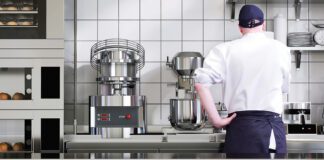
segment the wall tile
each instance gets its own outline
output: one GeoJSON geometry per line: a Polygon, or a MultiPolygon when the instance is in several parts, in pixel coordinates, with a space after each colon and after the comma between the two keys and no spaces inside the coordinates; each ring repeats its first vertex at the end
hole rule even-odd
{"type": "Polygon", "coordinates": [[[74,0],[64,0],[64,5],[65,19],[74,19],[74,0]]]}
{"type": "Polygon", "coordinates": [[[72,20],[70,21],[65,21],[65,40],[74,40],[74,24],[72,20]]]}
{"type": "Polygon", "coordinates": [[[324,91],[323,93],[324,88],[324,84],[310,84],[310,101],[313,103],[324,103],[324,91]]]}
{"type": "Polygon", "coordinates": [[[166,61],[168,55],[169,57],[170,61],[174,56],[175,55],[179,52],[181,52],[181,41],[171,42],[163,41],[162,44],[162,61],[166,61]]]}
{"type": "Polygon", "coordinates": [[[161,34],[160,30],[161,22],[157,21],[142,21],[141,24],[141,39],[144,40],[160,40],[160,36],[161,34]]]}
{"type": "Polygon", "coordinates": [[[315,51],[314,52],[310,52],[309,57],[311,62],[312,61],[324,61],[324,56],[323,52],[319,52],[315,51]]]}
{"type": "MultiPolygon", "coordinates": [[[[177,74],[172,70],[174,69],[172,69],[165,65],[167,64],[163,63],[162,64],[162,82],[169,82],[173,83],[177,82],[178,78],[177,80],[177,74]]],[[[170,60],[171,62],[171,57],[170,60]]]]}
{"type": "Polygon", "coordinates": [[[176,92],[175,85],[173,84],[164,84],[166,83],[162,84],[162,103],[168,103],[168,104],[170,103],[170,99],[172,99],[176,98],[176,92]]]}
{"type": "Polygon", "coordinates": [[[310,0],[309,13],[309,18],[312,19],[324,19],[324,12],[323,7],[324,9],[324,4],[320,2],[319,4],[318,1],[318,0],[317,1],[313,0],[310,0]]]}
{"type": "Polygon", "coordinates": [[[187,0],[183,1],[183,18],[186,19],[202,19],[203,17],[203,1],[201,0],[187,0]]]}
{"type": "Polygon", "coordinates": [[[93,95],[97,95],[97,84],[85,83],[83,84],[77,84],[77,103],[83,103],[88,104],[89,102],[89,96],[93,95]]]}
{"type": "Polygon", "coordinates": [[[120,19],[139,19],[139,0],[119,0],[119,4],[120,5],[119,7],[120,9],[119,13],[120,19]]]}
{"type": "Polygon", "coordinates": [[[207,19],[224,19],[224,13],[225,7],[224,9],[225,4],[225,0],[221,0],[217,1],[213,0],[204,0],[204,18],[207,19]]]}
{"type": "Polygon", "coordinates": [[[312,104],[311,107],[311,123],[323,124],[324,120],[324,106],[322,105],[316,105],[312,104]]]}
{"type": "Polygon", "coordinates": [[[184,41],[186,42],[183,42],[183,51],[197,52],[202,53],[203,51],[203,42],[201,41],[193,42],[189,41],[191,42],[184,41]]]}
{"type": "Polygon", "coordinates": [[[70,62],[74,61],[74,42],[72,41],[65,41],[64,44],[65,44],[64,53],[65,58],[64,61],[66,62],[70,62]]]}
{"type": "Polygon", "coordinates": [[[214,84],[216,85],[212,85],[210,88],[211,94],[212,92],[213,99],[215,103],[221,102],[225,102],[223,101],[223,97],[222,84],[214,84]]]}
{"type": "Polygon", "coordinates": [[[118,19],[118,0],[98,0],[98,18],[101,19],[118,19]]]}
{"type": "Polygon", "coordinates": [[[161,49],[160,45],[160,42],[150,41],[145,41],[143,42],[142,40],[141,45],[144,47],[145,51],[145,61],[160,61],[160,54],[161,52],[160,47],[161,49]]]}
{"type": "Polygon", "coordinates": [[[99,24],[98,29],[98,39],[101,40],[109,39],[114,38],[118,38],[118,21],[99,21],[98,26],[99,24]]]}
{"type": "Polygon", "coordinates": [[[304,21],[300,21],[290,20],[288,22],[288,33],[293,32],[308,32],[308,22],[303,20],[304,21]]]}
{"type": "Polygon", "coordinates": [[[120,26],[119,31],[120,29],[120,33],[119,37],[124,39],[133,40],[139,40],[139,22],[137,21],[120,21],[120,26]]]}
{"type": "Polygon", "coordinates": [[[160,4],[160,0],[141,0],[141,19],[160,19],[160,13],[161,11],[160,6],[161,8],[160,4]]]}
{"type": "Polygon", "coordinates": [[[225,21],[225,40],[232,40],[240,38],[242,36],[239,30],[238,23],[238,21],[225,21]]]}
{"type": "Polygon", "coordinates": [[[64,103],[73,103],[74,101],[74,84],[72,83],[64,83],[64,103]]]}
{"type": "Polygon", "coordinates": [[[81,62],[83,63],[78,63],[77,66],[77,82],[91,82],[96,83],[96,78],[98,77],[97,72],[97,70],[93,69],[91,66],[89,62],[81,62]]]}
{"type": "Polygon", "coordinates": [[[168,105],[162,105],[162,112],[161,110],[162,114],[161,121],[160,120],[160,125],[165,125],[170,126],[170,122],[169,122],[168,118],[170,115],[170,106],[168,105]]]}
{"type": "Polygon", "coordinates": [[[282,3],[278,2],[280,3],[268,3],[267,6],[267,19],[275,19],[273,18],[279,14],[283,15],[283,17],[287,18],[288,16],[287,3],[283,2],[282,3]]]}
{"type": "Polygon", "coordinates": [[[71,63],[64,63],[64,82],[68,82],[73,83],[74,81],[74,66],[73,62],[69,62],[71,63]]]}
{"type": "Polygon", "coordinates": [[[308,96],[308,90],[309,92],[308,84],[306,83],[304,84],[290,84],[290,87],[288,100],[291,102],[307,102],[309,101],[308,96]]]}
{"type": "Polygon", "coordinates": [[[162,40],[181,40],[181,21],[162,21],[162,40]]]}
{"type": "MultiPolygon", "coordinates": [[[[227,3],[225,6],[225,19],[229,20],[230,18],[231,20],[231,13],[232,9],[231,5],[227,3]]],[[[238,3],[237,5],[236,3],[235,12],[235,19],[237,20],[239,16],[240,9],[244,6],[244,4],[238,3]]]]}
{"type": "Polygon", "coordinates": [[[183,24],[183,39],[186,40],[202,40],[203,38],[203,21],[184,21],[183,24]]]}
{"type": "Polygon", "coordinates": [[[97,0],[92,0],[90,4],[89,1],[90,0],[78,0],[77,7],[78,8],[77,15],[78,19],[96,19],[97,17],[97,0]]]}
{"type": "Polygon", "coordinates": [[[78,36],[78,40],[97,40],[97,22],[95,21],[78,21],[77,23],[78,27],[77,36],[78,36]]]}
{"type": "Polygon", "coordinates": [[[324,75],[323,73],[324,63],[310,63],[310,81],[313,82],[324,82],[324,75]]]}
{"type": "Polygon", "coordinates": [[[145,64],[144,68],[140,71],[141,75],[141,82],[160,82],[161,73],[160,64],[161,63],[148,63],[150,62],[146,63],[145,64]]]}
{"type": "Polygon", "coordinates": [[[147,116],[148,125],[155,125],[160,124],[161,120],[161,110],[162,110],[160,105],[147,105],[147,113],[150,113],[147,116]]]}
{"type": "MultiPolygon", "coordinates": [[[[288,18],[291,19],[296,19],[295,12],[295,6],[294,4],[295,0],[288,0],[288,18]]],[[[307,19],[308,17],[308,0],[303,0],[303,2],[301,6],[301,13],[300,18],[303,19],[307,19]]]]}
{"type": "Polygon", "coordinates": [[[181,19],[181,10],[182,6],[181,8],[182,3],[180,2],[183,0],[164,0],[160,1],[162,2],[162,19],[181,19]]]}
{"type": "Polygon", "coordinates": [[[161,96],[160,84],[150,84],[144,83],[142,84],[141,85],[141,94],[146,96],[147,100],[147,103],[160,103],[160,94],[161,96]]]}
{"type": "Polygon", "coordinates": [[[225,25],[224,21],[204,21],[204,40],[223,40],[224,38],[224,25],[225,25]]]}
{"type": "Polygon", "coordinates": [[[308,63],[301,63],[300,68],[298,71],[296,68],[296,63],[292,63],[291,66],[291,82],[308,82],[308,63]]]}
{"type": "Polygon", "coordinates": [[[88,62],[90,62],[91,48],[96,42],[97,41],[81,41],[77,42],[77,61],[88,62]]]}

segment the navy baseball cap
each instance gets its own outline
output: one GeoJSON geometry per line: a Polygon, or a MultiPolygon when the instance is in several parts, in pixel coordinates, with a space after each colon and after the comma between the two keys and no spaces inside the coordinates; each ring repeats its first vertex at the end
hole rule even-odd
{"type": "Polygon", "coordinates": [[[244,5],[241,9],[239,15],[239,26],[243,27],[244,28],[253,28],[263,24],[264,20],[264,15],[261,9],[258,7],[254,5],[244,5]]]}

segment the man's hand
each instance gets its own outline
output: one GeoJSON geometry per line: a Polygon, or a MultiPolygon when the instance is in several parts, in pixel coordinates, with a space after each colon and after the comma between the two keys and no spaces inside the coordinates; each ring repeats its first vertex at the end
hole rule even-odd
{"type": "Polygon", "coordinates": [[[200,97],[203,108],[206,110],[209,119],[215,127],[220,128],[221,128],[229,124],[236,116],[235,112],[232,116],[231,116],[227,118],[221,118],[219,115],[215,105],[210,91],[208,87],[202,84],[196,82],[195,87],[200,97]]]}
{"type": "Polygon", "coordinates": [[[230,117],[224,118],[218,117],[220,118],[216,118],[216,120],[212,120],[213,127],[214,126],[217,128],[222,128],[226,126],[231,123],[232,120],[236,117],[236,113],[232,114],[230,117]]]}

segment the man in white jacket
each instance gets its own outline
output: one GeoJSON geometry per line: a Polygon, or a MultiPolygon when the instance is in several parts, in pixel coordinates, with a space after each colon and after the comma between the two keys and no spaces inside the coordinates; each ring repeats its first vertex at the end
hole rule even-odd
{"type": "Polygon", "coordinates": [[[224,152],[237,154],[241,153],[266,154],[271,152],[282,153],[286,153],[286,146],[285,129],[280,115],[283,110],[283,105],[282,94],[288,92],[289,84],[291,59],[289,50],[285,45],[278,41],[266,37],[264,33],[265,25],[262,11],[257,6],[251,5],[246,5],[241,8],[239,19],[239,28],[243,36],[240,39],[218,45],[212,49],[205,59],[203,68],[196,69],[196,88],[202,102],[203,106],[207,112],[209,118],[215,127],[226,127],[226,137],[225,141],[224,152]],[[229,113],[229,117],[224,119],[220,118],[215,106],[208,85],[222,82],[223,86],[223,99],[229,113]]]}

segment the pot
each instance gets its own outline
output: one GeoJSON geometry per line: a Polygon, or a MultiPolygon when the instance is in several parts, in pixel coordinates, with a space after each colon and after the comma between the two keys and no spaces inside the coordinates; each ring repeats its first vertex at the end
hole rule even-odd
{"type": "Polygon", "coordinates": [[[178,130],[198,130],[204,127],[206,122],[206,113],[202,108],[201,103],[199,99],[170,99],[170,115],[169,120],[172,126],[173,127],[178,130]]]}

